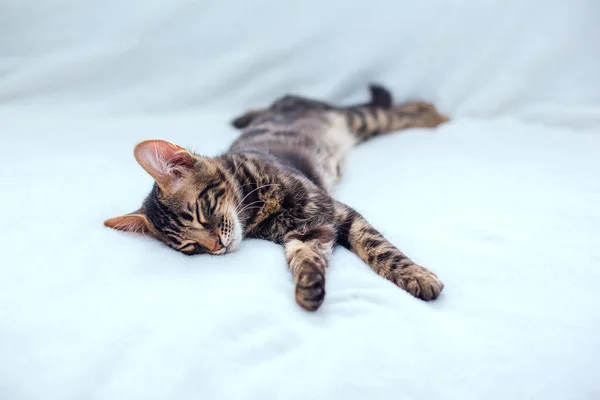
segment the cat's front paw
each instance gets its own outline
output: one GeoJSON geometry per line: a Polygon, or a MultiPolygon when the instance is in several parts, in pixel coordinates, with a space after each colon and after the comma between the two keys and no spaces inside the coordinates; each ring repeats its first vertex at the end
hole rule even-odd
{"type": "Polygon", "coordinates": [[[325,278],[322,272],[315,268],[307,268],[299,273],[296,281],[295,290],[295,298],[297,303],[304,309],[308,311],[315,311],[320,307],[324,300],[325,294],[325,278]]]}
{"type": "Polygon", "coordinates": [[[428,301],[436,299],[440,294],[444,287],[443,283],[438,278],[434,273],[425,268],[415,264],[395,271],[397,273],[396,278],[397,285],[416,297],[423,300],[428,301]]]}

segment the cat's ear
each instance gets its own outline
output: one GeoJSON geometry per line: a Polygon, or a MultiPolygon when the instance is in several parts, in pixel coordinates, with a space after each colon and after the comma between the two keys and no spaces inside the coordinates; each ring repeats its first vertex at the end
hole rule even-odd
{"type": "Polygon", "coordinates": [[[169,187],[187,171],[192,171],[194,161],[192,155],[184,148],[169,142],[162,140],[148,140],[140,143],[135,147],[134,152],[135,157],[138,162],[155,180],[161,188],[169,187]]]}
{"type": "Polygon", "coordinates": [[[146,217],[142,214],[135,213],[122,216],[111,218],[105,221],[104,225],[110,228],[118,230],[123,231],[145,235],[151,233],[149,228],[150,224],[146,217]]]}

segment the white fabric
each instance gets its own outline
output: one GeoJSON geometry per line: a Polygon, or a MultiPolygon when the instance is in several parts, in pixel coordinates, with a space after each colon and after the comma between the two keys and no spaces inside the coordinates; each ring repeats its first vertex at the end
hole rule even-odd
{"type": "Polygon", "coordinates": [[[600,45],[600,4],[596,1],[468,1],[464,0],[392,1],[238,1],[198,2],[182,0],[3,0],[0,4],[0,128],[3,146],[0,240],[0,400],[43,399],[555,399],[599,399],[600,305],[598,299],[600,224],[600,45]],[[394,243],[419,262],[437,272],[447,288],[434,303],[420,302],[374,274],[347,250],[337,250],[331,261],[325,305],[312,315],[296,307],[282,250],[274,244],[248,240],[237,253],[221,257],[185,257],[151,240],[118,233],[101,226],[104,219],[137,209],[152,182],[131,156],[133,147],[141,139],[164,138],[207,155],[219,154],[237,135],[228,120],[250,106],[262,105],[288,91],[346,103],[365,100],[369,80],[389,85],[397,99],[422,98],[433,101],[454,120],[436,130],[413,130],[367,142],[353,152],[336,197],[359,210],[394,243]]]}

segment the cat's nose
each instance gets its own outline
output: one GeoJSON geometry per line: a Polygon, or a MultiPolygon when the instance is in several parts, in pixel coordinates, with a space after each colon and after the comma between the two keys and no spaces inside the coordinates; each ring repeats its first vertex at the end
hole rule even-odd
{"type": "Polygon", "coordinates": [[[213,251],[217,251],[223,248],[223,243],[222,245],[221,239],[219,236],[216,241],[214,246],[213,251]]]}

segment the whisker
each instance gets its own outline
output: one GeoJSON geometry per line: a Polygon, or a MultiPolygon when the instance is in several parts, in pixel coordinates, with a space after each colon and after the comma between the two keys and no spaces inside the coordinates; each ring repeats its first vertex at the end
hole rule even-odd
{"type": "MultiPolygon", "coordinates": [[[[259,206],[254,207],[248,208],[243,210],[242,212],[247,211],[253,210],[256,209],[260,209],[263,207],[259,206]]],[[[241,215],[241,212],[240,213],[241,215]]]]}
{"type": "Polygon", "coordinates": [[[263,188],[276,185],[279,186],[279,184],[267,184],[256,188],[251,191],[245,196],[241,199],[237,207],[236,206],[236,211],[237,213],[237,209],[241,206],[243,202],[249,195],[258,190],[263,188]]]}
{"type": "Polygon", "coordinates": [[[261,203],[261,202],[263,203],[266,201],[262,200],[257,200],[257,201],[250,203],[243,207],[242,210],[245,208],[254,204],[261,203]]]}
{"type": "MultiPolygon", "coordinates": [[[[247,209],[254,204],[258,203],[257,202],[253,202],[255,203],[252,203],[248,205],[243,208],[238,212],[236,213],[240,214],[247,210],[247,209]]],[[[258,207],[258,208],[262,208],[262,204],[258,206],[253,207],[255,208],[258,207]]],[[[265,201],[261,202],[264,203],[264,202],[265,201]]]]}

